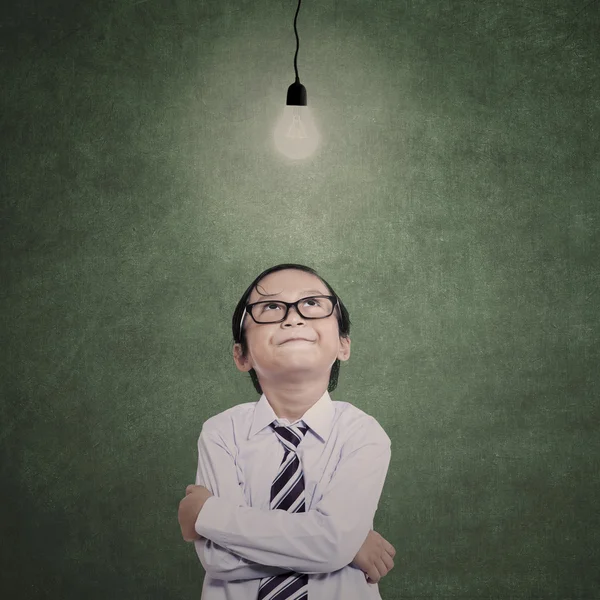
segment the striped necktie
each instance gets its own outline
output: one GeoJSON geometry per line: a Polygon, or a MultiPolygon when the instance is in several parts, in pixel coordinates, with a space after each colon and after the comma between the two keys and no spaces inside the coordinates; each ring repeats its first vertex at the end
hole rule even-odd
{"type": "MultiPolygon", "coordinates": [[[[304,478],[299,459],[296,453],[297,447],[307,430],[307,426],[277,426],[271,422],[271,426],[284,447],[284,456],[276,476],[272,483],[270,499],[270,510],[285,510],[289,512],[305,512],[304,483],[304,478]]],[[[262,579],[259,586],[258,600],[308,600],[308,575],[291,572],[262,579]]]]}

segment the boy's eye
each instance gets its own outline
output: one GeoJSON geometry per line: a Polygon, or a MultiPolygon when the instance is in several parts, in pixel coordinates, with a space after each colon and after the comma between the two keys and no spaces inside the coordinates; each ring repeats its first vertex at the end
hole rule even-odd
{"type": "Polygon", "coordinates": [[[266,310],[268,308],[273,307],[273,306],[277,308],[281,308],[282,306],[282,305],[275,303],[272,303],[263,305],[264,307],[263,311],[264,310],[266,310]]]}
{"type": "MultiPolygon", "coordinates": [[[[286,309],[284,305],[279,303],[270,303],[268,304],[264,304],[263,307],[263,311],[271,308],[271,307],[283,309],[282,310],[286,309]]],[[[310,306],[315,306],[319,305],[319,303],[317,299],[310,298],[303,301],[304,304],[306,304],[310,306]]]]}

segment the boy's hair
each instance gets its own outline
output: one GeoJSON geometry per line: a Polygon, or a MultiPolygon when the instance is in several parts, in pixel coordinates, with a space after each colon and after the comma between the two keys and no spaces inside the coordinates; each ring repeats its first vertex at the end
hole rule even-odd
{"type": "MultiPolygon", "coordinates": [[[[248,349],[245,332],[244,330],[240,331],[240,322],[245,306],[252,291],[265,276],[273,272],[286,269],[295,269],[308,272],[320,278],[329,290],[330,294],[334,296],[337,300],[339,305],[339,312],[334,309],[338,322],[339,337],[349,337],[351,323],[348,311],[341,300],[330,285],[313,269],[304,265],[294,264],[281,264],[263,271],[252,283],[246,290],[239,301],[234,312],[232,320],[232,330],[234,343],[241,343],[242,357],[246,357],[248,349]]],[[[331,368],[328,388],[327,392],[332,392],[337,386],[340,362],[337,358],[331,368]]],[[[249,373],[255,388],[258,393],[262,395],[263,392],[256,374],[255,370],[251,369],[249,373]]],[[[262,294],[257,288],[257,292],[261,295],[266,295],[262,294]]]]}

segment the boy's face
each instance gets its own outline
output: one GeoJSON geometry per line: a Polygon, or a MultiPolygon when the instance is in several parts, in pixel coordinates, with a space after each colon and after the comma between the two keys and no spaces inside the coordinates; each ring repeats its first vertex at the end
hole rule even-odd
{"type": "MultiPolygon", "coordinates": [[[[296,379],[298,375],[329,376],[330,369],[336,359],[347,361],[350,355],[350,340],[339,336],[337,316],[340,307],[336,307],[330,317],[318,319],[307,319],[299,315],[295,308],[290,308],[286,319],[278,323],[256,323],[248,313],[244,316],[243,326],[246,336],[248,351],[245,359],[241,358],[241,344],[234,344],[234,359],[239,370],[248,371],[253,368],[260,380],[267,379],[283,383],[288,378],[296,379]],[[302,337],[309,341],[286,342],[290,337],[302,337]]],[[[260,280],[257,287],[262,294],[271,294],[263,297],[254,288],[246,303],[274,300],[293,302],[308,296],[323,295],[331,295],[326,285],[316,276],[310,273],[294,269],[288,269],[271,273],[260,280]]]]}

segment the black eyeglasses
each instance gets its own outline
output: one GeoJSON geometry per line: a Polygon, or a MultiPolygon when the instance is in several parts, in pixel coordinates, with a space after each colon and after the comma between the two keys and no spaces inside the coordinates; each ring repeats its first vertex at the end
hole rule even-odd
{"type": "Polygon", "coordinates": [[[247,304],[244,309],[240,323],[240,336],[241,336],[243,321],[247,311],[254,321],[259,324],[270,323],[277,323],[285,320],[291,307],[295,307],[299,315],[308,319],[316,319],[327,318],[333,313],[334,309],[338,302],[336,296],[313,296],[302,298],[295,302],[287,302],[279,300],[263,301],[247,304]]]}

